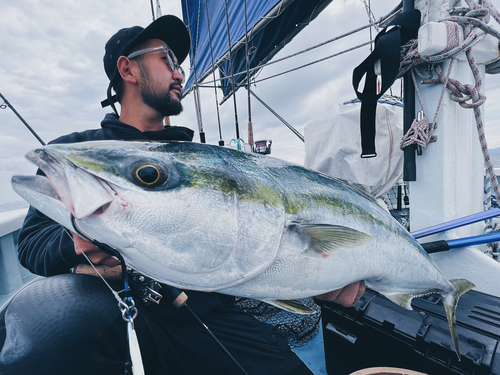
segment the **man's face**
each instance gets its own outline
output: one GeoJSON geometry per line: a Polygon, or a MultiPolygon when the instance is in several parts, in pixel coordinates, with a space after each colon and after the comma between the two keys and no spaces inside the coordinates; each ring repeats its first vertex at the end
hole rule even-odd
{"type": "MultiPolygon", "coordinates": [[[[180,114],[183,109],[181,102],[183,76],[176,70],[172,72],[166,60],[166,54],[162,50],[144,55],[143,58],[137,61],[141,74],[141,81],[140,94],[142,99],[145,104],[156,110],[164,116],[171,116],[180,114]]],[[[155,40],[147,44],[149,48],[164,45],[165,43],[159,40],[155,40]]]]}

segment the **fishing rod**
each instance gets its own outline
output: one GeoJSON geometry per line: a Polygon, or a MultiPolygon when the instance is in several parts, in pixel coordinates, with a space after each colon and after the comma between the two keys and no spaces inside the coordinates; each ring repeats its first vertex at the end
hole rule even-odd
{"type": "Polygon", "coordinates": [[[449,250],[453,248],[461,247],[478,245],[487,243],[500,241],[500,232],[494,232],[496,233],[491,233],[468,237],[450,240],[441,240],[430,242],[420,244],[424,250],[428,253],[432,253],[445,251],[449,250]]]}
{"type": "Polygon", "coordinates": [[[17,111],[4,96],[0,93],[0,96],[4,102],[4,104],[0,105],[0,108],[3,109],[7,106],[12,110],[23,123],[31,132],[43,146],[47,145],[44,142],[38,135],[23,118],[17,111]]]}
{"type": "MultiPolygon", "coordinates": [[[[409,233],[416,239],[423,237],[464,226],[470,224],[500,216],[500,207],[477,213],[426,228],[409,233]]],[[[432,253],[450,250],[450,249],[460,247],[477,245],[500,241],[500,232],[494,232],[496,233],[491,233],[468,237],[450,240],[439,240],[420,244],[427,253],[432,253]]]]}

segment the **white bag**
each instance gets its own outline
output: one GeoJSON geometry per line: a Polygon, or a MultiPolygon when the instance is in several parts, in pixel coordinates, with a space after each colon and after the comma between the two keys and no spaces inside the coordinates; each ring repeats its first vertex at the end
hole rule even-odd
{"type": "Polygon", "coordinates": [[[378,102],[376,116],[376,132],[375,141],[377,156],[372,158],[361,158],[360,114],[361,102],[350,102],[346,104],[335,104],[327,111],[317,118],[307,123],[305,127],[305,167],[321,172],[327,175],[367,186],[371,194],[377,198],[382,196],[396,183],[403,173],[403,152],[399,147],[403,134],[403,106],[378,102]]]}

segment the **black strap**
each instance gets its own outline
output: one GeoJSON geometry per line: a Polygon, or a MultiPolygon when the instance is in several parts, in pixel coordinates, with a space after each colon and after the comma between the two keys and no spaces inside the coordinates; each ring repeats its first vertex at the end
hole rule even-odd
{"type": "Polygon", "coordinates": [[[118,115],[119,115],[114,103],[118,102],[117,96],[111,94],[111,90],[113,86],[113,82],[112,80],[108,86],[107,93],[107,100],[103,100],[105,101],[101,102],[101,105],[103,108],[109,105],[111,106],[114,112],[118,115]]]}
{"type": "Polygon", "coordinates": [[[377,100],[391,87],[399,73],[401,46],[405,44],[411,39],[416,37],[420,23],[420,10],[411,10],[396,17],[379,33],[375,39],[375,47],[372,53],[360,64],[354,69],[352,81],[354,89],[358,98],[361,102],[361,109],[360,122],[361,134],[362,158],[376,157],[375,142],[376,125],[375,127],[377,100]],[[380,93],[377,93],[377,77],[374,71],[375,63],[380,59],[382,83],[380,93]],[[363,92],[358,92],[358,87],[361,80],[366,75],[363,92]]]}
{"type": "Polygon", "coordinates": [[[101,102],[101,107],[104,108],[111,105],[110,103],[116,103],[118,101],[117,96],[116,94],[111,96],[111,101],[110,99],[106,99],[102,101],[101,102]]]}

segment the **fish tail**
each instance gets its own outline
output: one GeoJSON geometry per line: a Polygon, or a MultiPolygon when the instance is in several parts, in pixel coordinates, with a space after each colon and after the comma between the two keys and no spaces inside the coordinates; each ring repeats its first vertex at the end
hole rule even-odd
{"type": "Polygon", "coordinates": [[[455,350],[457,354],[459,361],[461,356],[459,345],[459,341],[458,336],[456,325],[456,310],[458,303],[459,298],[465,293],[476,286],[473,283],[465,279],[454,279],[449,281],[454,285],[454,290],[450,292],[442,294],[443,302],[445,309],[450,331],[455,350]]]}

